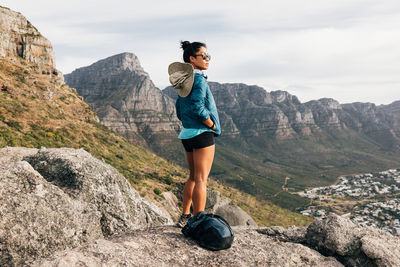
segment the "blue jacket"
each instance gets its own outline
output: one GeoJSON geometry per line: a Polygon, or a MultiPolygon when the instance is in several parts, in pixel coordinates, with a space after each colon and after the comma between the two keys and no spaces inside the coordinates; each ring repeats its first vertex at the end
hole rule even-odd
{"type": "Polygon", "coordinates": [[[202,129],[207,130],[213,132],[217,135],[221,135],[221,130],[220,125],[219,118],[214,98],[208,85],[205,77],[199,73],[195,73],[193,86],[191,93],[187,97],[183,98],[179,96],[176,102],[176,108],[177,116],[181,121],[184,128],[202,129]],[[209,118],[215,123],[216,127],[215,131],[210,129],[204,124],[202,122],[209,118]]]}

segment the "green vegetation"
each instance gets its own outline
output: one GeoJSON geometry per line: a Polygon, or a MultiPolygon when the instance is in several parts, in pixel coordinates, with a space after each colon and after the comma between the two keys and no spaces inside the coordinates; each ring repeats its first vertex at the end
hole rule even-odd
{"type": "Polygon", "coordinates": [[[154,190],[153,190],[156,195],[160,195],[162,193],[160,189],[158,188],[154,188],[154,190]]]}
{"type": "Polygon", "coordinates": [[[341,175],[361,172],[371,172],[391,168],[398,165],[397,159],[400,155],[382,150],[377,144],[366,137],[354,133],[350,130],[339,132],[332,131],[323,135],[319,139],[317,133],[313,139],[297,139],[279,140],[262,136],[244,139],[237,137],[231,139],[227,138],[217,138],[216,154],[215,161],[211,174],[219,181],[227,183],[241,190],[256,196],[260,199],[267,200],[287,209],[294,210],[307,204],[310,200],[291,193],[301,191],[306,188],[324,186],[334,183],[337,177],[341,175]],[[288,177],[287,183],[284,187],[286,177],[288,177]]]}

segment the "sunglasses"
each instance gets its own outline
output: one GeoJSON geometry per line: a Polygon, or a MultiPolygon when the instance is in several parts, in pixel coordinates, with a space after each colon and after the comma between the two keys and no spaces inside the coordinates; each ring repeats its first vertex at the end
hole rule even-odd
{"type": "Polygon", "coordinates": [[[211,55],[207,54],[203,54],[199,55],[195,55],[195,57],[200,56],[201,56],[203,60],[206,60],[208,57],[208,60],[211,60],[211,55]]]}

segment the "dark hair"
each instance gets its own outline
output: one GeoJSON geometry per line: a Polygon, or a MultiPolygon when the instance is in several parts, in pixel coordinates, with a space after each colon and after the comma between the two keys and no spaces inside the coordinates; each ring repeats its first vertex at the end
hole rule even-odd
{"type": "Polygon", "coordinates": [[[184,62],[189,63],[190,63],[190,56],[195,56],[195,54],[199,51],[201,47],[205,47],[206,49],[206,45],[205,43],[197,42],[190,43],[189,41],[181,41],[180,43],[183,50],[183,58],[184,62]]]}

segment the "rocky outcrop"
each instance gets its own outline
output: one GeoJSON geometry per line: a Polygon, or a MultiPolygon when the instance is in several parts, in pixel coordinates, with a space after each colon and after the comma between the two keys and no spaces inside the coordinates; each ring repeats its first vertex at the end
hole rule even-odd
{"type": "Polygon", "coordinates": [[[75,247],[100,238],[108,237],[151,226],[168,224],[172,224],[171,217],[155,205],[141,198],[122,175],[110,166],[99,160],[94,158],[84,150],[66,149],[48,149],[4,148],[0,150],[0,265],[4,266],[28,263],[35,259],[48,256],[57,251],[75,247]]]}
{"type": "Polygon", "coordinates": [[[297,227],[293,226],[286,228],[284,228],[280,226],[271,226],[273,227],[259,228],[258,227],[257,232],[268,235],[268,236],[273,237],[277,240],[284,242],[291,242],[295,243],[306,244],[306,238],[307,228],[303,227],[297,227]]]}
{"type": "Polygon", "coordinates": [[[32,266],[74,266],[80,264],[84,266],[316,266],[344,266],[332,257],[325,257],[317,252],[299,244],[277,242],[265,235],[258,233],[255,229],[241,228],[234,228],[235,238],[232,247],[228,250],[213,252],[201,248],[193,241],[184,237],[179,229],[170,227],[161,227],[145,230],[141,230],[126,236],[107,240],[101,239],[80,248],[59,253],[44,261],[37,262],[32,266]]]}
{"type": "Polygon", "coordinates": [[[85,101],[91,105],[99,116],[101,123],[118,133],[126,137],[130,141],[151,147],[160,149],[171,141],[176,139],[177,133],[181,127],[175,112],[175,102],[168,97],[162,94],[160,90],[155,87],[148,74],[143,70],[137,57],[131,53],[123,53],[99,61],[87,67],[80,68],[65,76],[65,80],[68,85],[75,88],[85,101]]]}
{"type": "Polygon", "coordinates": [[[322,255],[334,257],[346,266],[351,266],[356,267],[361,266],[365,267],[374,266],[400,266],[400,239],[382,230],[371,227],[362,227],[354,223],[348,219],[331,213],[326,219],[313,222],[308,228],[291,227],[286,229],[281,227],[270,227],[257,229],[258,233],[262,233],[281,241],[300,243],[312,249],[319,251],[322,255]]]}
{"type": "MultiPolygon", "coordinates": [[[[13,60],[20,57],[47,69],[52,72],[57,72],[55,69],[55,57],[51,43],[44,37],[40,33],[24,16],[7,8],[0,6],[0,56],[6,58],[13,60]]],[[[62,76],[60,73],[60,79],[62,76]]]]}
{"type": "Polygon", "coordinates": [[[257,223],[252,219],[250,215],[249,215],[239,207],[233,204],[228,198],[222,197],[219,191],[208,189],[207,192],[206,211],[213,213],[222,217],[232,226],[257,226],[257,223]]]}
{"type": "MultiPolygon", "coordinates": [[[[134,266],[149,265],[174,266],[201,265],[248,266],[259,265],[284,266],[400,266],[400,240],[384,231],[369,227],[363,228],[353,223],[348,219],[333,215],[322,221],[316,221],[307,228],[291,227],[287,228],[277,227],[258,228],[254,226],[234,226],[235,238],[232,248],[224,251],[214,252],[202,249],[193,241],[184,237],[178,228],[163,225],[172,223],[170,218],[161,210],[154,205],[142,199],[126,180],[111,167],[82,150],[64,148],[58,149],[41,149],[7,148],[0,149],[0,266],[24,265],[41,266],[134,266]]],[[[230,202],[210,191],[207,208],[217,210],[230,202]]]]}
{"type": "Polygon", "coordinates": [[[400,266],[400,239],[384,231],[375,228],[369,227],[362,228],[352,222],[348,219],[335,215],[330,215],[326,220],[313,222],[307,229],[306,240],[308,246],[319,251],[325,255],[333,256],[338,259],[347,266],[400,266]]]}
{"type": "Polygon", "coordinates": [[[373,228],[363,228],[353,223],[348,219],[331,214],[327,219],[313,223],[307,228],[291,227],[287,228],[277,227],[260,228],[240,227],[233,227],[235,234],[235,239],[231,248],[225,251],[213,252],[200,248],[191,240],[183,237],[179,229],[168,227],[160,227],[143,230],[139,230],[125,236],[106,240],[100,239],[79,248],[58,253],[45,260],[36,262],[34,266],[62,266],[66,264],[73,265],[79,262],[87,266],[116,265],[134,266],[139,265],[184,266],[192,265],[201,266],[305,266],[400,266],[400,244],[399,239],[383,231],[373,228]]]}

